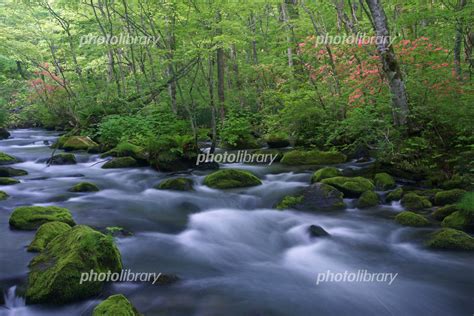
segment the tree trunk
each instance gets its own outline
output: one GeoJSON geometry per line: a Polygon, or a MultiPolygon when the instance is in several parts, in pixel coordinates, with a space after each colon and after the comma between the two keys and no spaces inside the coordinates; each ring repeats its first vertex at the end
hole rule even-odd
{"type": "Polygon", "coordinates": [[[389,41],[390,35],[388,27],[388,22],[380,0],[365,0],[368,6],[374,23],[375,32],[379,39],[384,38],[387,40],[378,40],[377,45],[378,51],[380,55],[384,73],[387,78],[392,97],[393,116],[395,125],[400,126],[406,125],[409,113],[408,102],[408,96],[400,67],[394,51],[389,41]]]}
{"type": "MultiPolygon", "coordinates": [[[[222,43],[218,43],[218,47],[216,51],[217,69],[217,90],[219,105],[220,120],[221,126],[224,122],[225,118],[225,78],[224,71],[225,67],[224,62],[224,51],[222,45],[222,43]]],[[[218,10],[216,14],[216,20],[219,24],[221,20],[221,15],[218,10]]],[[[217,29],[217,34],[220,35],[222,34],[222,30],[219,25],[217,29]]]]}

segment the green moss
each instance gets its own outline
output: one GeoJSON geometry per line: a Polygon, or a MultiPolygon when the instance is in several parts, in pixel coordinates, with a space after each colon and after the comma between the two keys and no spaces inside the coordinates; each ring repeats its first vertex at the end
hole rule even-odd
{"type": "Polygon", "coordinates": [[[428,220],[423,216],[409,211],[403,211],[396,216],[395,219],[396,222],[402,225],[416,227],[420,227],[427,226],[430,224],[428,220]]]}
{"type": "Polygon", "coordinates": [[[311,183],[314,183],[319,182],[324,179],[342,176],[342,172],[338,169],[333,167],[326,167],[316,171],[313,175],[311,179],[311,183]]]}
{"type": "Polygon", "coordinates": [[[78,183],[69,189],[68,191],[73,192],[96,192],[100,190],[98,186],[93,183],[87,182],[82,182],[78,183]]]}
{"type": "Polygon", "coordinates": [[[19,159],[17,158],[2,152],[0,152],[0,165],[14,164],[15,163],[19,162],[19,159]]]}
{"type": "Polygon", "coordinates": [[[20,169],[17,169],[9,167],[0,167],[0,177],[11,177],[24,176],[28,174],[28,172],[24,170],[20,169]]]}
{"type": "Polygon", "coordinates": [[[6,192],[2,191],[0,191],[0,201],[5,200],[9,198],[9,196],[6,192]]]}
{"type": "Polygon", "coordinates": [[[457,205],[463,212],[471,213],[474,214],[474,192],[468,192],[463,196],[461,200],[457,205]]]}
{"type": "Polygon", "coordinates": [[[392,176],[387,173],[377,173],[374,178],[375,185],[378,190],[382,190],[384,191],[392,189],[396,187],[395,181],[392,176]]]}
{"type": "Polygon", "coordinates": [[[426,243],[428,247],[436,249],[459,250],[474,250],[474,238],[467,234],[461,231],[455,229],[449,228],[444,228],[433,233],[430,239],[426,243]]]}
{"type": "Polygon", "coordinates": [[[247,171],[242,170],[230,169],[224,169],[212,173],[205,177],[203,183],[211,188],[222,189],[246,187],[261,185],[262,183],[258,177],[247,171]]]}
{"type": "Polygon", "coordinates": [[[373,182],[365,178],[361,177],[343,177],[342,176],[338,177],[328,178],[321,181],[332,186],[343,192],[346,197],[359,197],[363,193],[367,191],[371,191],[375,188],[373,182]]]}
{"type": "Polygon", "coordinates": [[[285,209],[290,209],[294,206],[302,202],[303,198],[303,196],[301,195],[296,196],[288,195],[289,196],[285,196],[276,206],[276,208],[280,210],[285,209]]]}
{"type": "Polygon", "coordinates": [[[360,208],[366,208],[375,206],[379,204],[379,199],[377,194],[373,191],[365,191],[360,197],[357,202],[357,207],[360,208]]]}
{"type": "Polygon", "coordinates": [[[401,204],[406,208],[410,210],[420,210],[424,209],[429,208],[432,206],[431,202],[426,198],[415,193],[410,192],[410,193],[405,194],[401,200],[401,204]]]}
{"type": "Polygon", "coordinates": [[[119,158],[114,158],[107,162],[102,166],[103,169],[122,168],[126,168],[137,167],[138,165],[137,161],[134,158],[130,157],[117,157],[119,158]]]}
{"type": "Polygon", "coordinates": [[[61,234],[49,242],[44,250],[30,262],[29,267],[28,283],[26,291],[26,304],[51,303],[61,304],[94,296],[101,291],[103,283],[98,280],[80,283],[82,273],[87,273],[92,270],[97,273],[118,272],[122,269],[121,256],[111,237],[94,230],[87,226],[79,225],[61,234]]]}
{"type": "Polygon", "coordinates": [[[43,224],[47,222],[58,221],[66,223],[72,226],[75,225],[74,221],[71,214],[68,209],[54,206],[48,206],[44,207],[40,206],[24,206],[14,209],[11,215],[9,221],[10,226],[17,229],[26,230],[32,230],[36,229],[43,224]]]}
{"type": "Polygon", "coordinates": [[[137,160],[146,160],[147,157],[143,148],[127,142],[123,142],[119,144],[114,148],[101,155],[102,158],[110,156],[115,157],[131,157],[137,160]]]}
{"type": "Polygon", "coordinates": [[[314,165],[337,164],[342,163],[346,161],[347,157],[341,153],[337,152],[325,152],[314,150],[310,151],[294,150],[284,154],[281,163],[287,165],[314,165]]]}
{"type": "Polygon", "coordinates": [[[181,177],[179,178],[168,179],[163,181],[158,185],[155,188],[162,190],[173,190],[184,191],[188,191],[193,189],[193,180],[181,177]]]}
{"type": "Polygon", "coordinates": [[[109,297],[94,308],[92,316],[139,316],[140,314],[132,304],[128,300],[124,295],[120,294],[116,294],[109,297]]]}
{"type": "Polygon", "coordinates": [[[444,219],[441,224],[444,227],[459,229],[463,229],[471,225],[474,221],[474,216],[461,211],[456,211],[451,214],[444,218],[444,219]]]}
{"type": "Polygon", "coordinates": [[[71,136],[65,135],[61,135],[57,140],[51,147],[52,148],[60,148],[62,149],[64,145],[69,138],[71,136]]]}
{"type": "Polygon", "coordinates": [[[466,192],[465,190],[459,189],[451,189],[453,190],[443,191],[436,193],[434,199],[435,205],[441,205],[452,204],[457,202],[460,201],[463,196],[466,192]]]}
{"type": "Polygon", "coordinates": [[[64,143],[63,142],[62,148],[67,151],[95,151],[99,146],[98,144],[93,141],[88,137],[84,136],[72,136],[67,138],[64,143]]]}
{"type": "Polygon", "coordinates": [[[71,226],[65,223],[61,222],[54,221],[52,222],[48,222],[40,226],[37,231],[33,240],[28,247],[28,251],[33,252],[38,252],[43,251],[47,244],[53,239],[57,236],[71,229],[71,226]]]}
{"type": "Polygon", "coordinates": [[[403,190],[402,188],[398,188],[390,192],[389,193],[386,198],[386,201],[389,202],[393,201],[397,201],[401,199],[403,194],[403,190]]]}
{"type": "Polygon", "coordinates": [[[447,206],[440,207],[435,210],[432,214],[432,217],[437,220],[441,221],[442,220],[446,217],[459,210],[460,209],[456,206],[458,205],[445,205],[447,206]]]}
{"type": "Polygon", "coordinates": [[[270,134],[265,137],[265,139],[267,143],[269,148],[279,148],[286,147],[290,145],[290,143],[288,139],[289,138],[287,134],[283,133],[278,133],[274,134],[270,134]]]}
{"type": "Polygon", "coordinates": [[[0,177],[0,185],[12,185],[20,183],[20,181],[16,179],[7,177],[0,177]]]}
{"type": "Polygon", "coordinates": [[[76,158],[74,155],[75,154],[67,153],[61,153],[55,155],[49,159],[48,160],[48,164],[55,165],[62,165],[75,164],[77,163],[76,158]]]}

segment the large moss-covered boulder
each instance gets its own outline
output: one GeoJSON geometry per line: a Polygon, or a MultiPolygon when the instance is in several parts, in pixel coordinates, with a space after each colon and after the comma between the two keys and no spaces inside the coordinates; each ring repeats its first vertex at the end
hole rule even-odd
{"type": "Polygon", "coordinates": [[[70,192],[96,192],[100,190],[98,186],[93,183],[89,182],[82,182],[78,183],[69,189],[67,190],[70,192]]]}
{"type": "Polygon", "coordinates": [[[444,227],[459,229],[468,229],[474,227],[474,213],[467,212],[463,210],[459,210],[452,213],[444,218],[441,224],[444,227]]]}
{"type": "Polygon", "coordinates": [[[403,190],[402,188],[398,188],[388,193],[386,197],[386,201],[388,202],[397,201],[401,199],[403,195],[403,190]]]}
{"type": "Polygon", "coordinates": [[[28,172],[24,170],[20,169],[13,168],[9,167],[0,167],[0,177],[11,177],[24,176],[28,174],[28,172]]]}
{"type": "Polygon", "coordinates": [[[265,137],[265,139],[269,148],[281,148],[289,146],[290,144],[288,137],[288,135],[281,133],[277,133],[275,134],[270,134],[265,137]]]}
{"type": "Polygon", "coordinates": [[[432,217],[437,220],[440,221],[441,221],[446,217],[459,210],[460,209],[456,206],[458,205],[445,205],[445,206],[437,208],[432,214],[432,217]]]}
{"type": "Polygon", "coordinates": [[[7,129],[3,128],[0,128],[0,140],[2,139],[6,139],[10,137],[10,134],[7,129]]]}
{"type": "Polygon", "coordinates": [[[85,225],[79,225],[59,235],[48,243],[43,251],[30,262],[29,267],[28,283],[26,291],[26,304],[47,303],[61,304],[94,296],[102,290],[103,282],[94,279],[85,281],[80,274],[93,272],[97,273],[120,272],[122,268],[121,256],[111,236],[107,236],[85,225]]]}
{"type": "Polygon", "coordinates": [[[224,189],[256,186],[262,184],[261,180],[250,172],[248,171],[232,169],[223,169],[210,174],[204,178],[204,185],[208,186],[212,188],[220,189],[224,189]]]}
{"type": "Polygon", "coordinates": [[[379,204],[379,199],[377,194],[373,191],[366,191],[360,196],[357,202],[357,207],[360,208],[367,208],[375,206],[379,204]]]}
{"type": "Polygon", "coordinates": [[[342,176],[342,172],[338,169],[334,167],[326,167],[316,171],[313,175],[311,179],[311,183],[314,183],[322,181],[324,179],[342,176]]]}
{"type": "Polygon", "coordinates": [[[97,152],[99,148],[99,145],[88,137],[86,136],[71,136],[66,139],[64,139],[64,141],[61,147],[59,147],[63,149],[66,151],[82,151],[97,152]]]}
{"type": "Polygon", "coordinates": [[[436,249],[455,250],[474,250],[474,238],[462,231],[450,228],[445,228],[435,232],[426,243],[428,247],[436,249]]]}
{"type": "Polygon", "coordinates": [[[323,183],[315,183],[305,189],[300,195],[288,196],[284,197],[277,205],[277,209],[293,209],[305,211],[330,211],[344,209],[345,205],[343,201],[343,193],[331,186],[323,183]]]}
{"type": "Polygon", "coordinates": [[[124,295],[120,294],[116,294],[109,297],[94,308],[92,316],[137,316],[141,315],[136,309],[128,300],[124,295]]]}
{"type": "Polygon", "coordinates": [[[59,153],[61,154],[57,154],[47,160],[47,163],[51,165],[66,165],[75,164],[77,163],[75,155],[70,153],[59,153]]]}
{"type": "Polygon", "coordinates": [[[0,186],[7,185],[12,185],[20,183],[20,181],[16,179],[7,177],[0,177],[0,186]]]}
{"type": "Polygon", "coordinates": [[[392,176],[387,173],[377,173],[374,178],[374,182],[377,190],[381,190],[384,191],[388,190],[393,189],[397,186],[396,185],[395,181],[392,176]]]}
{"type": "Polygon", "coordinates": [[[114,157],[131,157],[137,160],[138,161],[144,161],[148,158],[146,157],[145,150],[141,147],[127,142],[123,142],[119,144],[114,148],[108,151],[101,155],[102,158],[109,157],[109,156],[114,157]]]}
{"type": "Polygon", "coordinates": [[[1,201],[5,200],[9,198],[9,196],[6,192],[2,191],[0,191],[0,201],[1,201]]]}
{"type": "Polygon", "coordinates": [[[351,198],[359,197],[363,193],[367,191],[372,191],[375,187],[371,180],[361,177],[341,177],[343,176],[338,177],[328,178],[321,181],[332,186],[343,192],[345,197],[353,197],[351,198]]]}
{"type": "Polygon", "coordinates": [[[412,210],[420,210],[432,207],[432,205],[430,201],[425,197],[419,195],[415,193],[410,192],[410,193],[405,194],[401,200],[401,204],[407,209],[412,210]]]}
{"type": "Polygon", "coordinates": [[[156,186],[155,185],[155,189],[166,190],[189,191],[193,189],[193,181],[194,180],[186,178],[180,177],[179,178],[167,179],[163,181],[156,186]]]}
{"type": "Polygon", "coordinates": [[[129,168],[136,167],[139,165],[137,161],[134,158],[130,157],[117,157],[119,158],[114,158],[107,162],[101,167],[104,169],[125,168],[129,168]]]}
{"type": "Polygon", "coordinates": [[[33,252],[38,252],[43,251],[47,244],[53,239],[57,236],[71,229],[71,226],[65,223],[61,222],[54,221],[52,222],[48,222],[40,226],[37,231],[33,240],[28,247],[28,251],[33,252]]]}
{"type": "Polygon", "coordinates": [[[0,153],[0,165],[5,165],[12,164],[20,162],[21,161],[17,158],[8,154],[1,152],[0,153]]]}
{"type": "Polygon", "coordinates": [[[421,227],[430,225],[429,221],[423,216],[409,211],[404,211],[396,215],[395,220],[396,222],[402,225],[416,227],[421,227]]]}
{"type": "Polygon", "coordinates": [[[436,193],[434,197],[434,201],[435,205],[440,205],[453,204],[459,201],[460,201],[464,194],[466,194],[466,191],[461,189],[451,189],[453,190],[443,191],[436,193]]]}
{"type": "Polygon", "coordinates": [[[69,210],[65,208],[54,206],[24,206],[14,209],[11,215],[9,221],[10,226],[16,229],[27,230],[34,230],[43,224],[47,222],[57,221],[66,223],[72,226],[76,224],[75,223],[69,210]]]}
{"type": "Polygon", "coordinates": [[[344,154],[337,152],[326,152],[314,150],[309,151],[297,150],[286,152],[281,160],[281,163],[287,165],[316,165],[337,164],[345,162],[347,158],[344,154]]]}

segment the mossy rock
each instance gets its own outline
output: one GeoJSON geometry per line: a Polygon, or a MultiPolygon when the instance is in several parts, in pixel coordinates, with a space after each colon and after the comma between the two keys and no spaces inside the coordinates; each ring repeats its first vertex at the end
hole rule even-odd
{"type": "Polygon", "coordinates": [[[145,151],[142,147],[127,142],[123,142],[119,144],[114,148],[108,151],[101,155],[102,158],[109,157],[109,156],[114,157],[131,157],[137,160],[141,160],[145,161],[147,158],[145,151]]]}
{"type": "Polygon", "coordinates": [[[314,183],[322,181],[324,179],[342,176],[342,172],[338,169],[334,167],[326,167],[316,171],[313,175],[311,179],[311,183],[314,183]]]}
{"type": "Polygon", "coordinates": [[[238,139],[233,143],[232,144],[227,142],[222,143],[222,147],[226,148],[227,149],[238,150],[243,149],[255,149],[263,147],[259,144],[259,143],[256,138],[255,138],[251,135],[250,135],[246,137],[242,137],[238,139]]]}
{"type": "Polygon", "coordinates": [[[54,221],[52,222],[48,222],[40,226],[36,232],[35,236],[33,240],[28,247],[28,251],[33,252],[39,252],[43,251],[47,244],[56,237],[61,234],[71,229],[71,226],[65,223],[61,222],[54,221]]]}
{"type": "Polygon", "coordinates": [[[88,137],[84,136],[69,136],[64,142],[60,148],[62,148],[66,151],[84,151],[95,152],[99,149],[99,145],[88,137]]]}
{"type": "Polygon", "coordinates": [[[24,176],[28,174],[28,172],[24,170],[20,169],[13,168],[9,167],[0,167],[0,177],[11,177],[24,176]]]}
{"type": "Polygon", "coordinates": [[[5,200],[9,198],[9,196],[6,192],[2,191],[0,191],[0,201],[1,201],[5,200]]]}
{"type": "Polygon", "coordinates": [[[265,140],[269,148],[281,148],[289,146],[290,144],[288,137],[289,136],[284,134],[280,134],[276,133],[278,134],[270,134],[265,137],[265,140]]]}
{"type": "Polygon", "coordinates": [[[466,192],[465,190],[459,189],[451,189],[453,190],[443,191],[439,192],[435,194],[434,201],[435,205],[440,205],[453,204],[461,200],[461,199],[466,192]]]}
{"type": "Polygon", "coordinates": [[[179,177],[180,178],[167,179],[163,181],[156,186],[155,185],[155,189],[166,190],[189,191],[193,189],[193,180],[187,178],[179,177]]]}
{"type": "Polygon", "coordinates": [[[357,202],[357,207],[360,208],[367,208],[375,206],[379,204],[379,198],[377,194],[373,191],[365,191],[360,197],[357,202]]]}
{"type": "Polygon", "coordinates": [[[112,159],[104,164],[102,167],[104,169],[125,168],[128,168],[137,167],[138,163],[134,158],[130,157],[118,157],[112,159]]]}
{"type": "Polygon", "coordinates": [[[294,196],[295,195],[286,195],[276,206],[276,208],[280,210],[285,209],[290,209],[302,202],[303,198],[303,196],[302,195],[298,195],[294,196]]]}
{"type": "Polygon", "coordinates": [[[398,223],[405,226],[420,227],[426,226],[430,225],[429,221],[423,216],[410,211],[404,211],[396,215],[395,220],[398,223]]]}
{"type": "Polygon", "coordinates": [[[70,192],[95,192],[100,191],[99,187],[93,183],[87,182],[82,182],[78,183],[69,189],[67,190],[70,192]]]}
{"type": "Polygon", "coordinates": [[[262,184],[261,180],[250,172],[248,171],[232,169],[222,169],[224,170],[219,170],[210,174],[204,178],[204,185],[217,189],[224,189],[246,187],[256,186],[262,184]]]}
{"type": "Polygon", "coordinates": [[[337,164],[345,162],[347,158],[344,154],[337,152],[326,152],[314,150],[309,151],[297,150],[286,152],[281,160],[281,163],[287,165],[316,165],[337,164]]]}
{"type": "Polygon", "coordinates": [[[375,187],[371,180],[361,177],[345,177],[341,176],[339,177],[328,178],[321,181],[332,186],[333,186],[344,193],[344,196],[349,197],[358,197],[367,191],[373,191],[375,187]]]}
{"type": "Polygon", "coordinates": [[[474,238],[462,231],[450,228],[445,228],[440,230],[439,230],[432,234],[431,238],[427,241],[426,245],[431,248],[437,249],[454,250],[474,250],[474,238]]]}
{"type": "Polygon", "coordinates": [[[302,194],[298,195],[292,195],[284,197],[281,202],[277,206],[278,209],[294,209],[304,211],[332,211],[344,209],[345,205],[343,199],[343,193],[328,184],[320,183],[315,183],[303,190],[302,194]]]}
{"type": "Polygon", "coordinates": [[[474,226],[474,214],[468,213],[461,210],[460,211],[456,211],[452,213],[444,218],[441,224],[443,227],[459,229],[466,229],[470,227],[474,226]]]}
{"type": "Polygon", "coordinates": [[[393,189],[397,186],[396,185],[395,181],[391,175],[387,173],[377,173],[374,178],[374,182],[377,190],[387,191],[388,190],[393,189]]]}
{"type": "Polygon", "coordinates": [[[57,221],[62,222],[74,226],[75,224],[71,214],[68,209],[60,207],[54,206],[48,206],[44,207],[40,206],[23,206],[15,209],[14,210],[11,215],[9,221],[10,226],[17,229],[26,230],[34,230],[43,224],[47,222],[57,221]]]}
{"type": "Polygon", "coordinates": [[[403,195],[403,190],[402,188],[398,188],[388,193],[386,197],[386,201],[388,202],[397,201],[401,199],[403,195]]]}
{"type": "Polygon", "coordinates": [[[79,225],[59,235],[48,243],[43,251],[30,262],[29,267],[28,283],[26,291],[26,304],[49,303],[62,304],[95,296],[101,292],[103,282],[96,280],[81,282],[81,273],[89,273],[92,269],[95,273],[120,272],[122,268],[121,256],[111,236],[107,236],[85,225],[79,225]]]}
{"type": "Polygon", "coordinates": [[[20,181],[16,179],[7,177],[0,177],[0,185],[12,185],[20,183],[20,181]]]}
{"type": "Polygon", "coordinates": [[[432,217],[437,220],[440,221],[441,221],[446,217],[459,210],[460,209],[456,206],[458,205],[445,205],[445,206],[437,208],[432,214],[432,217]]]}
{"type": "Polygon", "coordinates": [[[63,135],[59,137],[54,144],[49,147],[51,148],[62,149],[64,145],[69,138],[71,136],[65,135],[63,135]]]}
{"type": "Polygon", "coordinates": [[[3,128],[0,128],[0,140],[3,139],[8,139],[10,136],[10,134],[7,129],[3,128]]]}
{"type": "Polygon", "coordinates": [[[432,205],[430,201],[425,197],[419,195],[411,192],[404,195],[401,200],[401,204],[407,209],[412,210],[419,210],[426,209],[432,207],[432,205]]]}
{"type": "Polygon", "coordinates": [[[443,190],[439,189],[438,189],[434,188],[436,189],[421,190],[417,190],[407,191],[413,193],[426,198],[433,204],[435,199],[435,195],[443,190]]]}
{"type": "Polygon", "coordinates": [[[8,154],[1,152],[0,153],[0,165],[5,165],[12,164],[20,162],[21,161],[17,158],[8,154]]]}
{"type": "Polygon", "coordinates": [[[136,309],[128,300],[124,295],[120,294],[109,296],[109,297],[94,308],[92,316],[137,316],[141,315],[136,309]]]}
{"type": "Polygon", "coordinates": [[[75,164],[77,163],[75,155],[70,153],[59,153],[61,154],[57,154],[47,160],[47,163],[51,165],[68,165],[75,164]]]}

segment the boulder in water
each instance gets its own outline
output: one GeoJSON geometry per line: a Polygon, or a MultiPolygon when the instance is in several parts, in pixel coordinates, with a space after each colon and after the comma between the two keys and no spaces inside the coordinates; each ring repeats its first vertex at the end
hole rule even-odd
{"type": "Polygon", "coordinates": [[[1,152],[0,153],[0,165],[5,165],[12,164],[20,162],[21,161],[17,158],[8,154],[1,152]]]}
{"type": "Polygon", "coordinates": [[[315,225],[310,225],[307,230],[311,237],[324,237],[329,236],[329,232],[328,234],[322,227],[315,225]]]}
{"type": "Polygon", "coordinates": [[[420,210],[432,207],[432,205],[430,201],[425,197],[424,197],[412,192],[411,192],[404,195],[401,200],[401,204],[407,209],[412,210],[420,210]]]}
{"type": "Polygon", "coordinates": [[[141,315],[136,309],[128,300],[124,295],[120,294],[116,294],[108,297],[108,298],[95,307],[93,311],[92,316],[137,316],[141,315]]]}
{"type": "Polygon", "coordinates": [[[47,163],[51,165],[65,165],[76,164],[77,162],[75,157],[74,154],[68,153],[59,153],[61,154],[57,154],[52,157],[48,159],[47,163]]]}
{"type": "Polygon", "coordinates": [[[249,171],[233,169],[224,169],[212,173],[205,177],[204,181],[204,185],[208,186],[212,188],[220,189],[224,189],[246,187],[256,186],[262,184],[261,180],[250,172],[249,171]]]}
{"type": "Polygon", "coordinates": [[[60,142],[58,141],[58,145],[62,147],[60,147],[66,151],[80,151],[97,152],[100,146],[88,137],[84,136],[70,136],[60,142]]]}
{"type": "Polygon", "coordinates": [[[466,193],[466,191],[461,189],[454,189],[450,190],[438,192],[437,192],[434,197],[434,204],[436,205],[440,205],[453,204],[461,200],[461,199],[466,193]]]}
{"type": "Polygon", "coordinates": [[[0,191],[0,201],[1,201],[5,200],[9,198],[9,196],[6,192],[2,191],[0,191]]]}
{"type": "Polygon", "coordinates": [[[163,181],[158,185],[154,188],[157,188],[155,189],[166,190],[189,191],[193,189],[193,181],[190,179],[182,177],[177,178],[169,179],[163,181]]]}
{"type": "Polygon", "coordinates": [[[20,183],[20,181],[16,179],[8,177],[0,177],[0,185],[12,185],[20,183]]]}
{"type": "Polygon", "coordinates": [[[321,181],[324,183],[332,186],[343,192],[345,197],[358,197],[367,191],[373,191],[375,187],[371,180],[361,177],[345,177],[342,176],[338,177],[328,178],[321,181]]]}
{"type": "Polygon", "coordinates": [[[360,196],[357,202],[357,207],[360,208],[366,208],[375,206],[379,204],[379,198],[377,194],[373,191],[366,191],[360,196]]]}
{"type": "Polygon", "coordinates": [[[33,240],[28,247],[28,251],[33,252],[38,252],[42,251],[46,247],[49,242],[57,236],[71,229],[71,226],[62,222],[54,221],[52,222],[48,222],[40,226],[36,232],[35,236],[33,240]]]}
{"type": "Polygon", "coordinates": [[[329,185],[322,183],[315,183],[305,189],[300,196],[286,196],[277,206],[278,209],[283,209],[290,208],[305,211],[328,211],[344,209],[345,205],[343,201],[343,194],[335,188],[329,185]]]}
{"type": "Polygon", "coordinates": [[[375,185],[377,190],[387,191],[388,190],[393,189],[397,186],[396,185],[395,181],[391,175],[387,173],[377,173],[374,178],[375,185]]]}
{"type": "Polygon", "coordinates": [[[6,139],[10,137],[11,136],[7,129],[3,128],[0,128],[0,140],[2,139],[6,139]]]}
{"type": "Polygon", "coordinates": [[[71,214],[68,209],[60,207],[54,206],[23,206],[15,209],[14,210],[11,215],[9,221],[10,226],[16,229],[25,230],[34,230],[43,224],[47,222],[58,221],[74,226],[75,224],[71,214]]]}
{"type": "Polygon", "coordinates": [[[134,158],[130,157],[118,157],[112,159],[104,164],[102,167],[104,169],[125,168],[128,168],[137,167],[138,163],[134,158]]]}
{"type": "Polygon", "coordinates": [[[338,169],[334,167],[326,167],[316,171],[313,175],[311,179],[311,183],[314,183],[322,181],[324,179],[330,178],[337,177],[342,175],[342,172],[338,169]]]}
{"type": "Polygon", "coordinates": [[[409,211],[404,211],[396,215],[395,220],[396,222],[402,225],[416,227],[428,226],[430,224],[428,220],[423,216],[409,211]]]}
{"type": "Polygon", "coordinates": [[[13,168],[9,167],[0,167],[0,177],[11,177],[24,176],[28,174],[28,172],[24,170],[20,169],[13,168]]]}
{"type": "Polygon", "coordinates": [[[462,231],[450,228],[444,228],[433,233],[430,238],[426,243],[428,247],[436,249],[453,250],[474,250],[474,238],[462,231]]]}
{"type": "Polygon", "coordinates": [[[100,191],[99,187],[93,183],[89,182],[82,182],[78,183],[69,189],[67,190],[70,192],[95,192],[100,191]]]}

